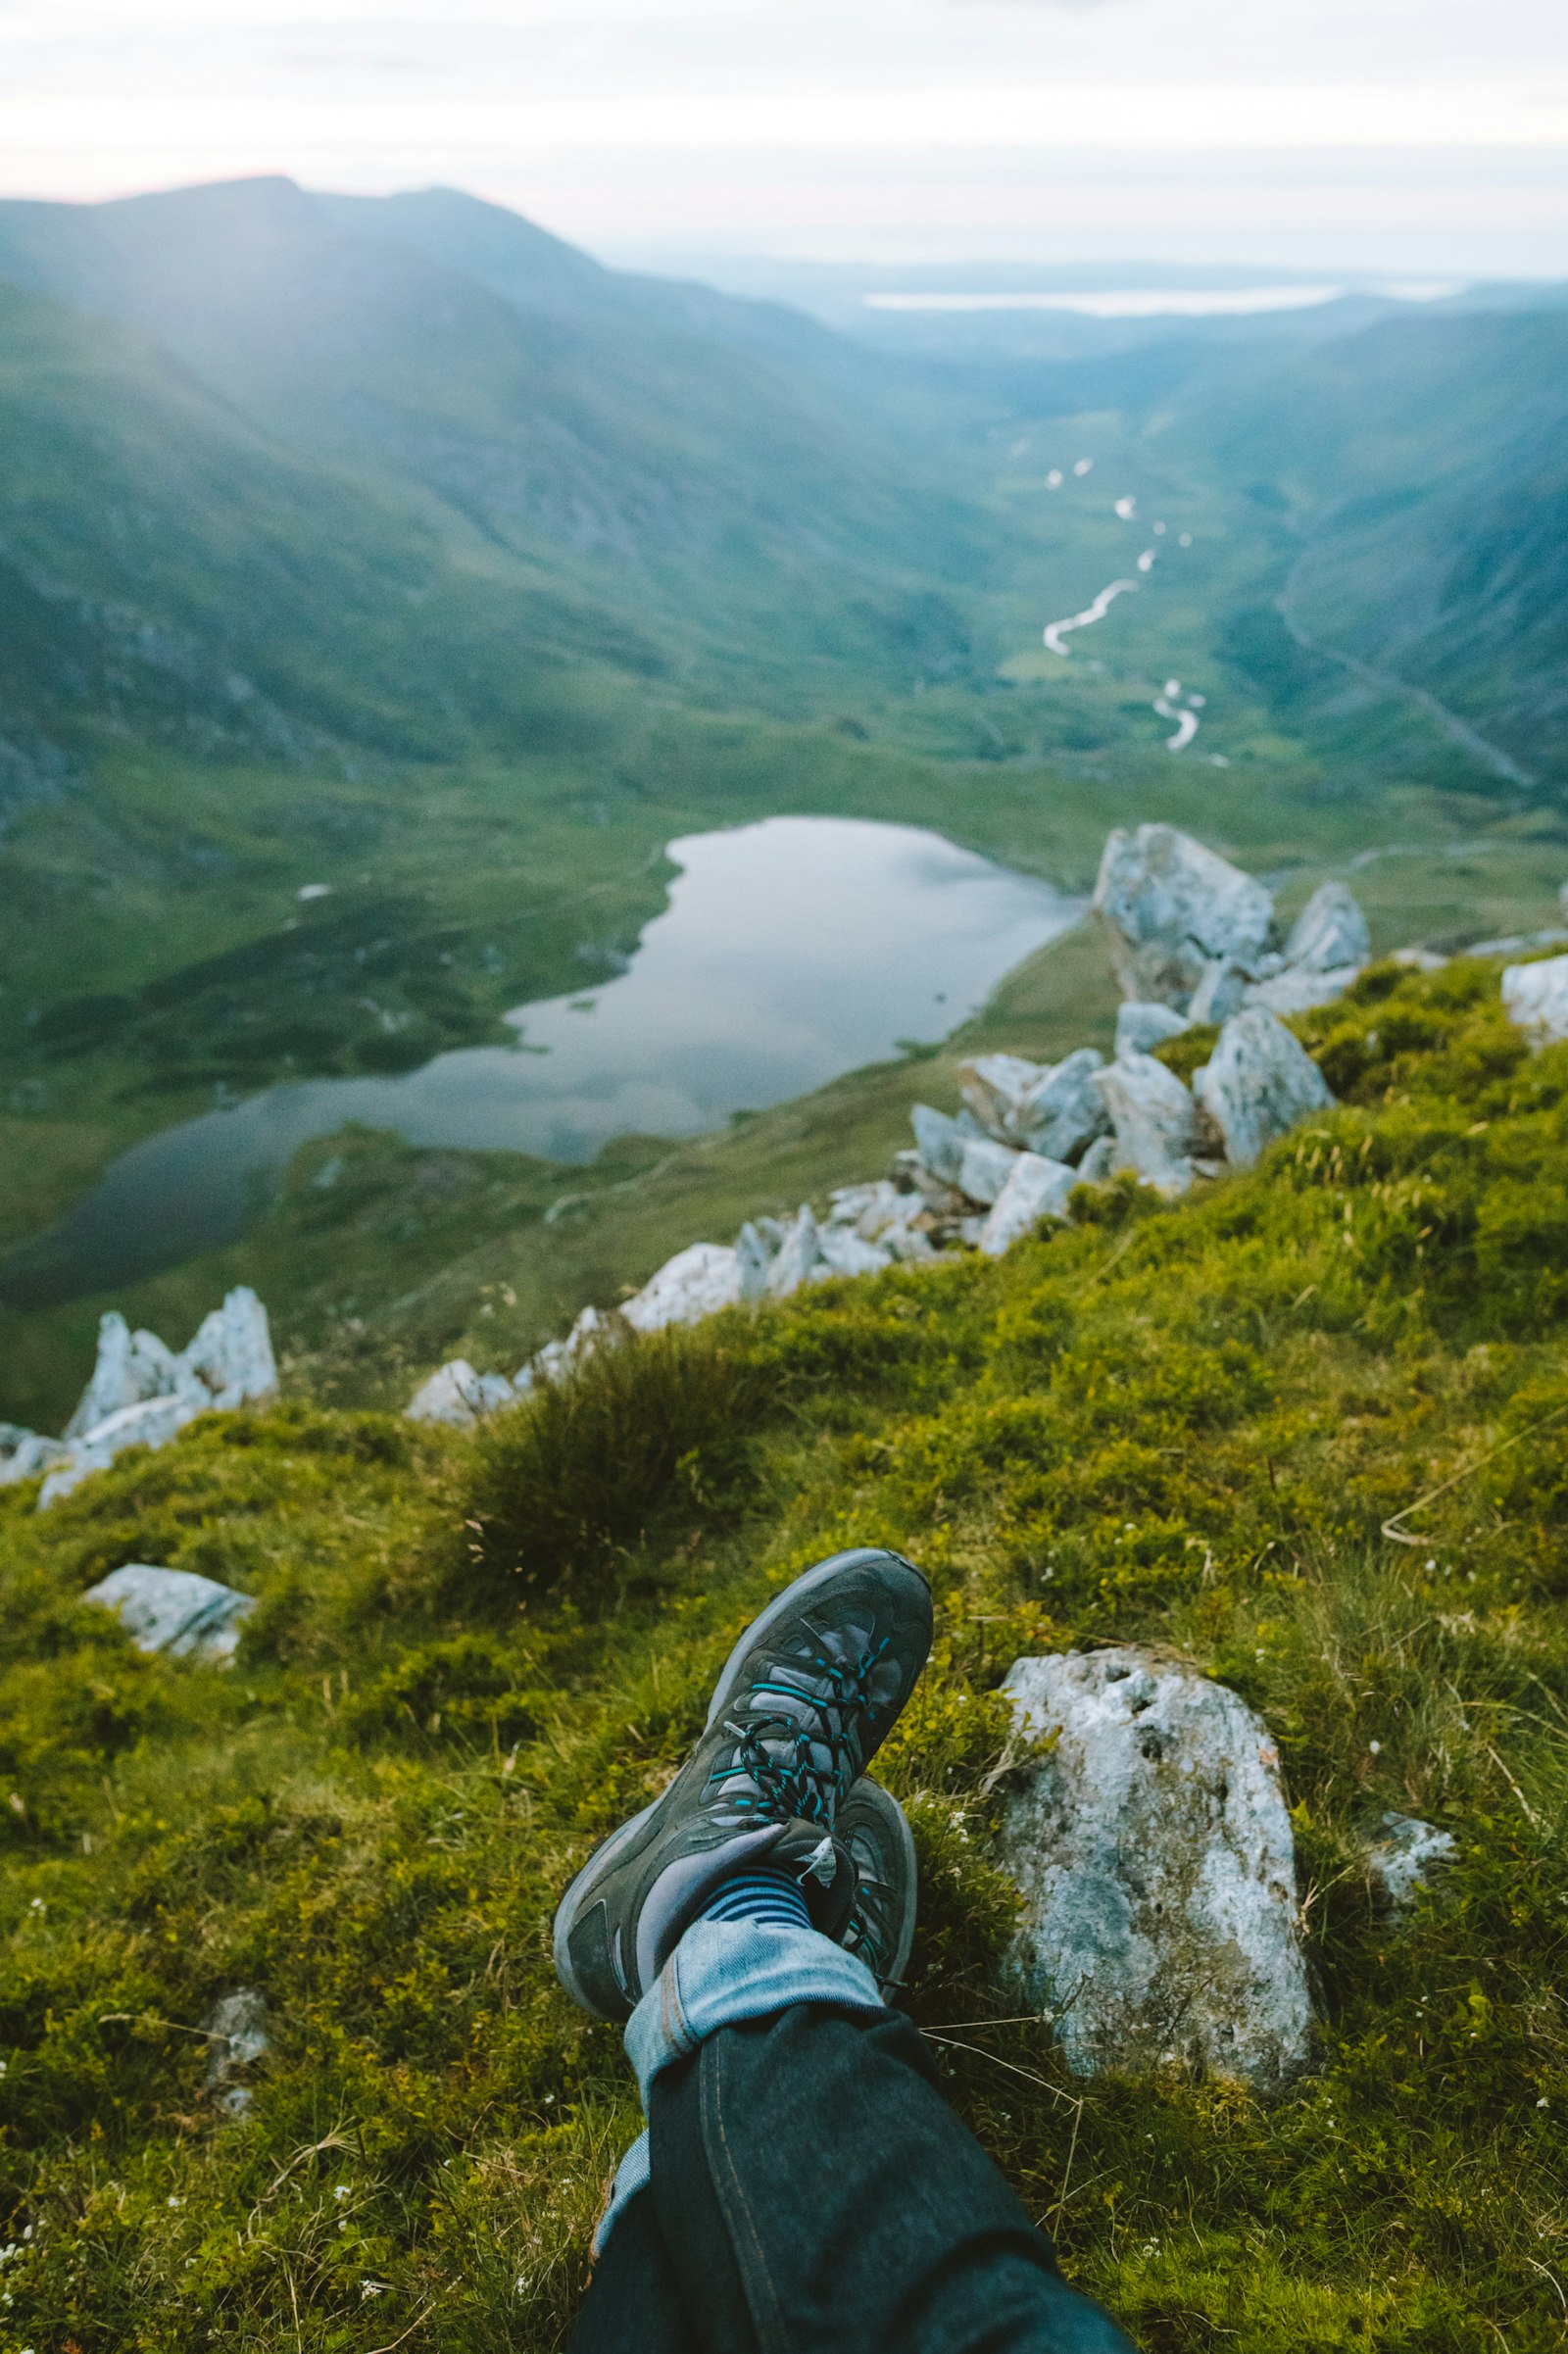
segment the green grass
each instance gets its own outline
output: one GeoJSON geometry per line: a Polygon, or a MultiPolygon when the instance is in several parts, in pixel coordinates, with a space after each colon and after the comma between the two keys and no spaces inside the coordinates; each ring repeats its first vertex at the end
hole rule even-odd
{"type": "Polygon", "coordinates": [[[603,2179],[636,2122],[616,2040],[568,2007],[549,1973],[548,1925],[557,1890],[592,1839],[655,1790],[700,1726],[707,1687],[745,1617],[804,1563],[847,1539],[899,1544],[933,1577],[940,1628],[931,1669],[883,1757],[917,1828],[924,1900],[910,1994],[960,2108],[1059,2240],[1065,2265],[1152,2349],[1391,2346],[1429,2354],[1559,2345],[1565,2267],[1568,1596],[1567,1048],[1532,1056],[1499,1012],[1495,966],[1472,961],[1428,978],[1376,968],[1348,1001],[1298,1024],[1344,1101],[1259,1166],[1174,1209],[1111,1187],[1079,1225],[982,1263],[895,1272],[638,1347],[470,1441],[296,1396],[271,1412],[215,1418],[36,1516],[28,1493],[2,1499],[0,2224],[7,2243],[0,2346],[42,2354],[185,2348],[558,2347],[570,2322],[603,2179]],[[1312,2072],[1270,2107],[1221,2084],[1069,2082],[1043,2028],[1017,2023],[996,1969],[1011,1916],[988,1850],[1003,1732],[993,1691],[1019,1651],[1115,1639],[1174,1643],[1261,1710],[1284,1754],[1321,2018],[1312,2072]],[[127,1558],[204,1569],[261,1598],[232,1672],[141,1658],[75,1597],[127,1558]],[[1460,1853],[1440,1888],[1403,1923],[1373,1911],[1356,1835],[1391,1805],[1451,1829],[1460,1853]],[[202,2020],[215,1995],[243,1983],[267,1992],[273,2037],[247,2119],[222,2119],[203,2090],[202,2020]],[[1411,1517],[1418,1548],[1387,1543],[1380,1526],[1461,1474],[1411,1517]]]}

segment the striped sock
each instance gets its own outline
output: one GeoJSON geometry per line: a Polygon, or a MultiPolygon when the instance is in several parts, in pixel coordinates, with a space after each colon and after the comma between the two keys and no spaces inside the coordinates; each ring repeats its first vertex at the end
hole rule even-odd
{"type": "Polygon", "coordinates": [[[810,1930],[811,1924],[805,1898],[797,1883],[783,1872],[765,1867],[741,1870],[722,1883],[705,1907],[700,1918],[715,1922],[754,1922],[810,1930]]]}

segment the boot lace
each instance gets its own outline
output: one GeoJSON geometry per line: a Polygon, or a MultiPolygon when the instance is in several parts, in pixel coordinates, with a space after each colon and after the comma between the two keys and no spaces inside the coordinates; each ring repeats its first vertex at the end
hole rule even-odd
{"type": "Polygon", "coordinates": [[[814,1718],[808,1730],[792,1711],[752,1709],[725,1724],[738,1742],[734,1760],[710,1774],[710,1788],[743,1776],[756,1786],[755,1791],[737,1792],[730,1803],[768,1820],[800,1819],[831,1829],[836,1809],[858,1775],[862,1760],[861,1728],[872,1707],[868,1687],[889,1640],[885,1637],[850,1663],[818,1652],[791,1667],[827,1685],[827,1693],[805,1692],[777,1676],[760,1678],[748,1688],[752,1698],[781,1697],[808,1704],[814,1718]],[[819,1763],[814,1751],[827,1751],[827,1763],[819,1763]]]}

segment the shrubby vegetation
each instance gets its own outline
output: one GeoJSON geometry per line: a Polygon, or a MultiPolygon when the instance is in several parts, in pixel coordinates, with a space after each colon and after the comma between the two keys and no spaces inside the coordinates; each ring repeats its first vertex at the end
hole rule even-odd
{"type": "Polygon", "coordinates": [[[568,2329],[604,2178],[635,2123],[615,2037],[575,2013],[552,1981],[547,1937],[556,1893],[592,1839],[658,1789],[699,1726],[712,1673],[766,1591],[844,1541],[897,1543],[934,1578],[940,1634],[930,1672],[883,1758],[915,1822],[925,1885],[909,2004],[936,2040],[957,2102],[1059,2241],[1066,2266],[1152,2348],[1554,2349],[1568,2297],[1562,2117],[1568,2106],[1568,1642],[1567,1047],[1531,1056],[1498,1008],[1495,966],[1469,962],[1427,977],[1384,967],[1300,1027],[1344,1101],[1249,1174],[1172,1209],[1127,1185],[1085,1198],[1084,1220],[990,1263],[897,1271],[631,1349],[472,1440],[304,1402],[205,1422],[161,1454],[125,1459],[44,1517],[7,1496],[0,1616],[1,1933],[0,2347],[57,2354],[196,2347],[551,2349],[568,2329]],[[987,1826],[1015,1760],[994,1688],[1020,1650],[1113,1638],[1178,1644],[1263,1711],[1285,1753],[1322,2028],[1315,2071],[1270,2108],[1224,2084],[1072,2083],[998,1984],[1011,1905],[988,1856],[987,1826]],[[232,1672],[143,1658],[76,1597],[131,1558],[206,1570],[260,1596],[232,1672]],[[1444,1885],[1401,1923],[1373,1910],[1356,1834],[1390,1806],[1450,1828],[1460,1852],[1444,1885]],[[273,2039],[245,2117],[225,2116],[204,2087],[208,2006],[241,1984],[265,1990],[273,2039]]]}

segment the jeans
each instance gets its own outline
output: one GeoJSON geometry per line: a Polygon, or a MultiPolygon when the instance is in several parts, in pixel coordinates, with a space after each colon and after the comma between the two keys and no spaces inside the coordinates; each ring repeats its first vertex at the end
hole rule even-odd
{"type": "Polygon", "coordinates": [[[912,2024],[884,2004],[865,1967],[810,1931],[701,1922],[683,1939],[626,2031],[649,2117],[649,2132],[624,2162],[570,2354],[1129,2354],[1128,2340],[1101,2311],[1062,2282],[1051,2245],[941,2095],[926,2049],[912,2024]]]}

